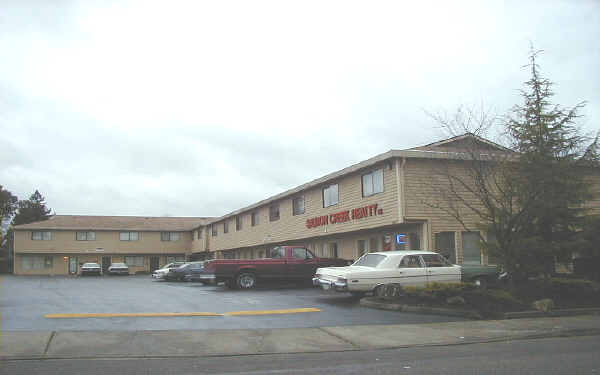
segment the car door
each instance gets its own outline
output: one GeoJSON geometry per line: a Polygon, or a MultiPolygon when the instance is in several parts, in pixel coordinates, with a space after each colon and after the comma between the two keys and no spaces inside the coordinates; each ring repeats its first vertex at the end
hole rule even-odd
{"type": "Polygon", "coordinates": [[[421,256],[426,266],[427,283],[431,283],[435,282],[439,283],[460,282],[460,267],[455,266],[450,263],[443,257],[439,254],[422,254],[421,256]]]}
{"type": "Polygon", "coordinates": [[[416,286],[425,285],[427,281],[426,269],[422,261],[420,256],[416,255],[405,255],[401,260],[398,266],[398,273],[399,277],[398,281],[401,285],[408,286],[416,286]]]}
{"type": "Polygon", "coordinates": [[[288,278],[301,279],[310,279],[314,274],[316,270],[317,266],[314,260],[312,253],[305,248],[299,247],[293,247],[291,250],[291,257],[288,258],[287,265],[287,271],[286,273],[288,278]]]}

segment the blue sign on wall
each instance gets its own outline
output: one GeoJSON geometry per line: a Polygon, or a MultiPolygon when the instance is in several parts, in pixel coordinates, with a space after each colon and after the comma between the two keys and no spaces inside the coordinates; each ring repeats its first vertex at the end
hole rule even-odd
{"type": "Polygon", "coordinates": [[[406,244],[406,234],[397,234],[396,239],[397,244],[406,244]]]}

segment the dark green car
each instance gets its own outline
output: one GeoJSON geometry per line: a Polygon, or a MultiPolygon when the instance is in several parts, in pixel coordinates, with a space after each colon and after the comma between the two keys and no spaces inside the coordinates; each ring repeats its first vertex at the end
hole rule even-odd
{"type": "Polygon", "coordinates": [[[500,267],[495,265],[462,265],[462,271],[461,280],[464,282],[471,282],[478,286],[478,287],[485,288],[490,284],[494,284],[498,281],[498,277],[500,273],[500,267]]]}

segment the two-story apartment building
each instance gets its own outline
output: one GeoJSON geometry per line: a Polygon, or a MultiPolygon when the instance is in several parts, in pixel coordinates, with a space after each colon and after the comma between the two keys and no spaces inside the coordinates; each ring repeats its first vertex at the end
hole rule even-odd
{"type": "MultiPolygon", "coordinates": [[[[440,176],[440,170],[454,169],[454,173],[464,173],[463,166],[465,141],[473,142],[471,136],[462,136],[407,150],[392,150],[216,219],[206,227],[204,235],[209,237],[209,251],[218,257],[231,258],[252,258],[264,256],[266,249],[279,244],[296,244],[306,246],[319,256],[355,259],[365,252],[410,249],[423,249],[440,251],[457,263],[483,263],[487,261],[480,251],[478,233],[467,231],[455,220],[434,207],[437,192],[436,185],[445,182],[440,176]]],[[[509,152],[506,148],[477,137],[482,152],[509,152]]],[[[466,224],[474,224],[478,218],[465,216],[466,224]]]]}
{"type": "Polygon", "coordinates": [[[86,262],[100,263],[105,271],[111,263],[123,262],[128,264],[131,273],[142,271],[147,272],[169,262],[185,260],[192,253],[192,236],[195,228],[204,226],[209,219],[197,217],[141,217],[119,216],[85,216],[55,215],[45,221],[16,226],[14,233],[14,274],[56,275],[77,274],[81,265],[86,262]]]}
{"type": "MultiPolygon", "coordinates": [[[[325,176],[218,218],[149,218],[127,217],[55,216],[47,221],[18,226],[15,230],[15,274],[61,274],[76,273],[77,265],[87,261],[99,262],[105,267],[112,262],[125,261],[133,271],[149,271],[172,260],[218,258],[259,258],[265,256],[267,249],[282,244],[306,246],[318,256],[355,259],[365,252],[412,249],[434,250],[440,252],[457,264],[484,264],[489,261],[480,250],[478,233],[470,231],[435,206],[440,200],[440,187],[447,183],[447,174],[465,174],[466,150],[476,144],[483,154],[511,152],[501,146],[472,135],[464,135],[420,147],[404,150],[392,150],[325,176]]],[[[468,228],[474,228],[478,218],[466,212],[462,218],[468,228]]],[[[590,170],[590,178],[594,179],[596,190],[600,194],[600,173],[590,170]]],[[[600,211],[600,200],[589,202],[589,206],[600,211]]]]}

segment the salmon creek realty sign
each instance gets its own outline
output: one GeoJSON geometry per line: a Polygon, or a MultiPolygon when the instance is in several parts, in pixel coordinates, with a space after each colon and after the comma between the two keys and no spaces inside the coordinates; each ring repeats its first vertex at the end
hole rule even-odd
{"type": "Polygon", "coordinates": [[[353,220],[357,220],[373,216],[383,215],[383,209],[378,207],[378,204],[373,204],[371,205],[365,206],[326,215],[316,217],[306,220],[306,227],[310,229],[311,228],[332,224],[345,223],[353,220]]]}

